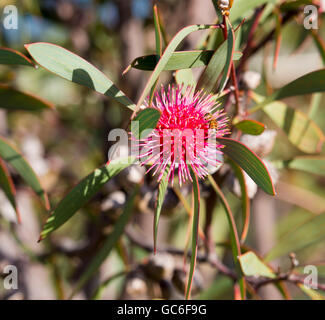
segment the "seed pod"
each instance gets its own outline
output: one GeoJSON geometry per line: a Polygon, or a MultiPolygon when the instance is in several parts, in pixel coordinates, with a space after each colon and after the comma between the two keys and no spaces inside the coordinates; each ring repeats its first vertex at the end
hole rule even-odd
{"type": "Polygon", "coordinates": [[[156,281],[167,280],[171,280],[173,275],[175,265],[174,258],[170,255],[166,253],[159,253],[156,255],[152,255],[150,256],[148,261],[143,267],[143,269],[146,275],[150,278],[156,281]]]}
{"type": "MultiPolygon", "coordinates": [[[[188,278],[186,272],[180,269],[175,269],[172,280],[172,282],[177,289],[182,293],[184,293],[187,285],[188,278]]],[[[203,279],[201,274],[197,268],[194,273],[194,275],[192,285],[192,295],[194,295],[198,293],[202,290],[203,286],[203,279]]]]}

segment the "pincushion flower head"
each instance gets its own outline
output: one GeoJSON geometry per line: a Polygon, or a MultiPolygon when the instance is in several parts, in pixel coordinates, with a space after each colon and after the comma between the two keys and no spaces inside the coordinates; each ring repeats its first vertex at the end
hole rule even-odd
{"type": "MultiPolygon", "coordinates": [[[[150,166],[147,172],[152,171],[154,175],[158,174],[158,183],[161,179],[166,171],[168,174],[167,179],[173,183],[175,175],[176,170],[181,184],[187,180],[192,180],[190,173],[190,166],[199,178],[203,178],[211,172],[209,171],[220,166],[220,157],[223,146],[217,142],[217,138],[229,133],[227,126],[228,119],[216,103],[211,94],[205,94],[202,90],[195,93],[194,88],[190,87],[183,91],[181,86],[169,86],[167,91],[162,87],[161,92],[156,94],[150,107],[158,109],[161,115],[156,127],[149,135],[144,138],[134,139],[140,149],[140,153],[138,157],[141,164],[150,166]]],[[[144,108],[149,107],[148,102],[145,102],[144,108]]]]}

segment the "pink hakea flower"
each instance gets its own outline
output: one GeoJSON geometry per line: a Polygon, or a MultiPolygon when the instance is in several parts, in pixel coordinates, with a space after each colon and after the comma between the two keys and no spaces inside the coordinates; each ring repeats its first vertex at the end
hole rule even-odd
{"type": "MultiPolygon", "coordinates": [[[[216,138],[221,137],[229,133],[227,126],[228,119],[216,103],[211,94],[204,94],[202,90],[196,93],[194,92],[194,88],[188,87],[183,93],[181,86],[173,87],[168,86],[167,94],[162,86],[161,94],[156,93],[155,98],[150,107],[158,109],[162,114],[156,128],[150,135],[143,139],[137,140],[137,147],[141,147],[139,158],[141,165],[151,165],[147,172],[153,171],[153,175],[159,173],[158,182],[162,179],[164,172],[169,169],[168,178],[173,184],[175,170],[178,169],[179,183],[181,184],[187,180],[192,180],[190,175],[189,166],[191,166],[199,178],[203,178],[209,174],[210,170],[218,168],[221,164],[220,159],[221,150],[224,146],[217,142],[216,138]]],[[[144,107],[149,107],[146,101],[144,107]]]]}

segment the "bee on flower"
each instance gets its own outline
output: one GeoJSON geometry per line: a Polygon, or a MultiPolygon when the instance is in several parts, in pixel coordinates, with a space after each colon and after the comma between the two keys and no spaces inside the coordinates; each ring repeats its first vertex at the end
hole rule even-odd
{"type": "MultiPolygon", "coordinates": [[[[150,166],[147,172],[152,171],[154,175],[158,174],[158,182],[162,179],[164,172],[168,170],[168,179],[173,183],[176,170],[177,171],[180,185],[187,180],[192,180],[189,167],[191,167],[199,178],[203,178],[209,174],[211,169],[220,167],[220,156],[222,152],[223,145],[218,143],[217,138],[230,133],[227,125],[228,119],[211,94],[205,94],[203,91],[195,92],[194,88],[189,87],[185,90],[180,86],[169,86],[167,91],[162,87],[160,94],[156,93],[155,98],[150,106],[159,110],[161,115],[157,125],[150,135],[142,139],[132,138],[140,149],[140,153],[138,157],[141,164],[150,166]]],[[[147,101],[145,106],[149,107],[147,101]]]]}

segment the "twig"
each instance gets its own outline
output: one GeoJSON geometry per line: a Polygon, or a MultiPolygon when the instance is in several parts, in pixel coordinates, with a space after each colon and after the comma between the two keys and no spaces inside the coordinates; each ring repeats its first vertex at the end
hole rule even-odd
{"type": "MultiPolygon", "coordinates": [[[[251,287],[256,291],[262,287],[268,284],[273,283],[277,283],[283,281],[289,282],[295,284],[304,284],[305,276],[301,276],[294,273],[293,274],[291,270],[287,273],[278,274],[275,278],[255,277],[246,277],[246,280],[251,287]]],[[[230,268],[224,264],[214,255],[210,254],[211,255],[202,254],[198,253],[197,257],[197,261],[210,264],[213,267],[218,270],[218,272],[230,278],[235,281],[237,280],[237,276],[235,272],[230,268]]],[[[138,239],[130,229],[126,231],[126,234],[132,243],[136,245],[149,252],[153,252],[153,247],[151,244],[143,242],[143,239],[138,239]]],[[[166,247],[164,248],[160,248],[160,252],[168,253],[174,255],[183,256],[184,254],[183,250],[172,247],[166,247]]],[[[317,283],[317,289],[325,292],[325,284],[317,283]]],[[[188,251],[186,256],[191,257],[191,253],[192,252],[188,251]]]]}

